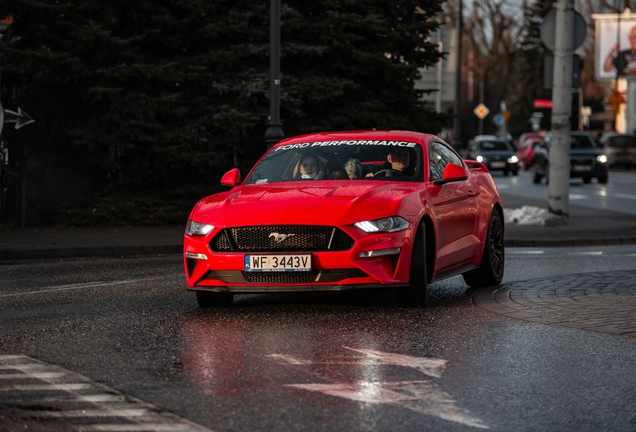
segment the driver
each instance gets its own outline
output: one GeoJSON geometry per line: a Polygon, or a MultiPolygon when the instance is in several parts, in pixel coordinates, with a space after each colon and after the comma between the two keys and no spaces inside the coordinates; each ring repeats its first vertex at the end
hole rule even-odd
{"type": "MultiPolygon", "coordinates": [[[[406,174],[405,172],[408,167],[410,163],[410,154],[407,148],[396,147],[391,149],[387,156],[387,161],[382,167],[380,171],[390,169],[397,171],[402,174],[406,174]]],[[[374,173],[370,173],[365,176],[368,177],[373,177],[374,173]]]]}

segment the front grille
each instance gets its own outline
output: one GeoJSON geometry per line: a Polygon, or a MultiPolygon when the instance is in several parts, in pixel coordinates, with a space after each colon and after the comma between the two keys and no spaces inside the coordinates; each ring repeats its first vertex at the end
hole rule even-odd
{"type": "Polygon", "coordinates": [[[222,230],[212,240],[210,244],[212,250],[219,252],[288,252],[303,251],[307,252],[348,250],[353,246],[354,240],[339,228],[324,226],[308,226],[286,225],[284,226],[263,226],[230,228],[222,230]]]}
{"type": "Polygon", "coordinates": [[[591,159],[571,159],[571,165],[574,166],[592,166],[594,161],[591,159]]]}
{"type": "Polygon", "coordinates": [[[246,282],[253,283],[308,283],[315,282],[319,273],[318,271],[312,271],[308,272],[242,272],[246,282]]]}
{"type": "Polygon", "coordinates": [[[367,278],[370,276],[358,268],[344,268],[346,269],[316,270],[305,272],[248,272],[236,270],[212,270],[207,273],[206,279],[211,280],[217,280],[232,284],[241,284],[245,283],[266,284],[303,283],[328,283],[337,284],[347,279],[358,278],[367,278]]]}

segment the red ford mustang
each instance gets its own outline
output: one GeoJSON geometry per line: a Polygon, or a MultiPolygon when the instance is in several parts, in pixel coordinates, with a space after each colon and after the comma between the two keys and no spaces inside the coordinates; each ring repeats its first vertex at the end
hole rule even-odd
{"type": "Polygon", "coordinates": [[[353,132],[319,133],[286,139],[269,149],[243,181],[237,168],[227,172],[220,182],[232,190],[206,197],[197,203],[189,217],[184,238],[184,262],[188,289],[196,292],[197,302],[202,307],[231,305],[233,293],[256,293],[361,289],[388,289],[393,291],[396,306],[425,307],[427,303],[427,283],[460,274],[468,285],[474,287],[498,285],[504,275],[504,234],[503,209],[496,185],[485,166],[475,161],[465,161],[448,145],[436,136],[408,131],[358,131],[353,132]]]}

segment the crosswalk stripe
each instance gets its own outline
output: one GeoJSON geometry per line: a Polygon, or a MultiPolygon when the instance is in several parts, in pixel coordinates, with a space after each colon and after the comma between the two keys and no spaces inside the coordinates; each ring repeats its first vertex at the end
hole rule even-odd
{"type": "Polygon", "coordinates": [[[28,404],[37,403],[40,408],[27,414],[29,419],[37,419],[38,424],[43,424],[49,420],[63,423],[64,430],[86,431],[136,432],[150,431],[163,432],[210,432],[210,430],[173,414],[159,409],[150,404],[122,394],[101,384],[92,382],[87,378],[56,366],[47,364],[24,355],[0,355],[0,369],[7,372],[0,373],[0,379],[3,384],[0,388],[0,406],[15,408],[19,411],[28,400],[28,404]],[[23,382],[24,379],[40,380],[38,384],[17,384],[11,381],[23,382]],[[116,418],[119,423],[100,423],[99,419],[108,420],[116,418]]]}

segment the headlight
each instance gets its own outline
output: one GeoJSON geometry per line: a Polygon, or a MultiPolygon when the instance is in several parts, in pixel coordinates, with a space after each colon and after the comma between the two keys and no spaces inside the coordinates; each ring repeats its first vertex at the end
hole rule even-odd
{"type": "Polygon", "coordinates": [[[607,159],[606,155],[600,155],[596,157],[596,160],[601,163],[607,163],[607,159]]]}
{"type": "Polygon", "coordinates": [[[518,163],[519,161],[518,157],[515,155],[514,155],[508,159],[507,162],[510,163],[518,163]]]}
{"type": "Polygon", "coordinates": [[[391,217],[379,219],[371,221],[366,221],[355,223],[354,225],[365,232],[395,232],[404,230],[409,227],[409,222],[403,218],[398,216],[399,217],[391,217]]]}
{"type": "Polygon", "coordinates": [[[200,223],[192,220],[188,220],[186,227],[185,233],[190,236],[203,236],[208,234],[215,226],[200,223]]]}
{"type": "Polygon", "coordinates": [[[476,160],[481,163],[485,163],[486,162],[486,158],[480,155],[476,157],[476,160]]]}

